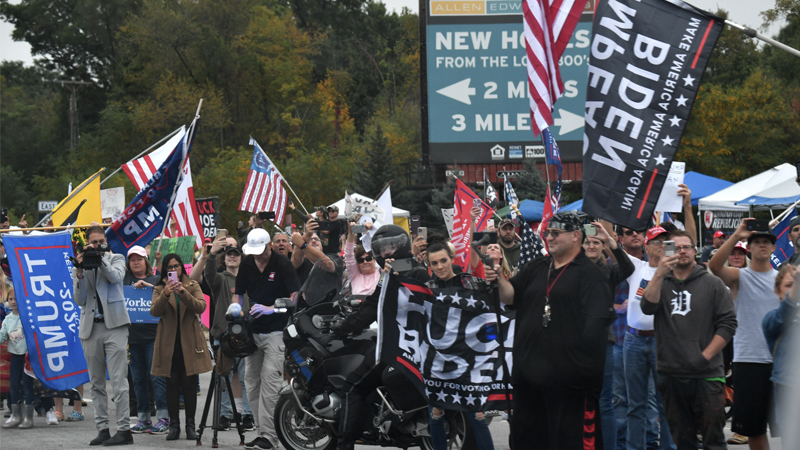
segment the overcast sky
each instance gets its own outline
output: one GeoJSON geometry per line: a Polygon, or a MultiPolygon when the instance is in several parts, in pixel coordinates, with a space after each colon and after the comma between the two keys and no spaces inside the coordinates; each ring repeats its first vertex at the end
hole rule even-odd
{"type": "MultiPolygon", "coordinates": [[[[774,0],[762,0],[758,1],[750,0],[691,0],[688,2],[699,8],[713,12],[721,5],[728,10],[730,20],[743,25],[758,28],[762,22],[759,13],[774,6],[774,0]]],[[[30,46],[24,42],[15,42],[10,38],[13,30],[13,25],[0,20],[0,60],[20,60],[32,65],[33,58],[30,54],[30,46]]],[[[414,12],[418,11],[418,1],[412,0],[384,0],[390,10],[401,11],[403,7],[407,7],[414,12]]],[[[781,27],[773,26],[765,35],[774,36],[781,27]]],[[[19,3],[21,0],[11,0],[11,3],[19,3]]]]}

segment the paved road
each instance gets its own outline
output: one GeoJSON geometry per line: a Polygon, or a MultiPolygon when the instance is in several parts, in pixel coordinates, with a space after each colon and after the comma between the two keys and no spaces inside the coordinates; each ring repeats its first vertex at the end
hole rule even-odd
{"type": "MultiPolygon", "coordinates": [[[[44,450],[90,448],[87,443],[97,435],[93,420],[93,409],[91,404],[83,410],[87,419],[81,422],[61,422],[56,426],[46,426],[44,417],[35,417],[35,428],[31,430],[0,430],[0,450],[44,450]]],[[[182,440],[166,442],[164,435],[148,435],[144,434],[134,435],[134,445],[123,447],[128,450],[195,448],[195,442],[186,440],[182,431],[182,440]]],[[[495,420],[490,426],[496,450],[508,450],[508,423],[501,420],[495,420]]],[[[238,448],[238,436],[235,431],[219,432],[220,448],[238,448]]],[[[196,419],[199,423],[206,396],[204,391],[198,399],[198,410],[196,419]]],[[[209,427],[203,434],[203,446],[210,448],[212,432],[209,427]]],[[[782,450],[780,439],[774,438],[770,440],[771,450],[782,450]]],[[[202,374],[201,385],[205,391],[209,381],[210,374],[202,374]]],[[[358,450],[377,449],[380,447],[364,446],[356,446],[358,450]]],[[[255,437],[252,431],[245,435],[248,441],[255,437]]],[[[747,449],[747,446],[730,446],[731,449],[747,449]]],[[[84,388],[88,398],[89,384],[84,388]]],[[[108,393],[114,392],[109,382],[108,393]]],[[[113,405],[109,415],[114,418],[113,405]]],[[[727,426],[726,436],[732,436],[727,426]]],[[[69,412],[70,408],[65,406],[65,412],[69,412]]]]}

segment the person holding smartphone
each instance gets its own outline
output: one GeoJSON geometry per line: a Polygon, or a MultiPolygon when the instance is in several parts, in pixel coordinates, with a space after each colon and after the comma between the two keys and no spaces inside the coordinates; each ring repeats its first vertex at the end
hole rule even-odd
{"type": "Polygon", "coordinates": [[[159,318],[151,374],[166,378],[167,390],[167,408],[170,420],[170,427],[166,440],[177,440],[180,436],[179,404],[181,387],[188,395],[184,395],[186,440],[195,440],[197,436],[195,430],[195,418],[197,398],[194,394],[197,382],[197,375],[212,370],[212,364],[206,341],[197,316],[205,311],[206,305],[199,284],[186,275],[183,262],[178,254],[172,253],[166,255],[163,259],[159,281],[154,287],[150,314],[159,318]]]}
{"type": "Polygon", "coordinates": [[[353,295],[370,295],[374,292],[380,278],[381,274],[372,254],[368,253],[361,245],[355,245],[356,233],[352,232],[352,228],[357,225],[353,222],[349,222],[350,227],[345,246],[344,256],[347,273],[351,286],[351,291],[353,295]]]}

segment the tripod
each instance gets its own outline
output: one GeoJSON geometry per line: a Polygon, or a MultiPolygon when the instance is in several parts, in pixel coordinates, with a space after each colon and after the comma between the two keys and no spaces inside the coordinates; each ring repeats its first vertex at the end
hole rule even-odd
{"type": "MultiPolygon", "coordinates": [[[[219,346],[215,346],[212,353],[214,356],[214,366],[212,372],[207,396],[198,432],[196,445],[201,446],[201,439],[205,428],[212,399],[213,397],[214,403],[212,426],[213,432],[211,448],[218,448],[218,432],[220,428],[221,400],[226,389],[229,396],[237,432],[240,438],[240,445],[244,445],[245,441],[244,434],[244,429],[241,420],[241,416],[237,410],[231,388],[231,383],[227,376],[221,376],[217,371],[217,355],[219,351],[219,346]]],[[[221,363],[224,367],[224,357],[221,363]]]]}

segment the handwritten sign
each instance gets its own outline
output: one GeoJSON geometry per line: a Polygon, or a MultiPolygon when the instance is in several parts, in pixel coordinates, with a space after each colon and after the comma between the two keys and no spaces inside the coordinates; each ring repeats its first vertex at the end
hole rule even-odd
{"type": "Polygon", "coordinates": [[[198,215],[203,227],[203,234],[204,238],[216,238],[219,221],[219,197],[210,197],[208,198],[199,198],[195,200],[197,209],[198,215]]]}
{"type": "Polygon", "coordinates": [[[678,185],[684,183],[685,163],[673,161],[657,203],[655,211],[666,212],[682,212],[683,208],[683,198],[677,194],[679,188],[678,185]]]}
{"type": "Polygon", "coordinates": [[[450,237],[452,238],[453,228],[454,212],[454,208],[442,208],[441,211],[450,237]]]}
{"type": "Polygon", "coordinates": [[[366,198],[361,198],[353,196],[352,199],[352,213],[359,215],[366,215],[372,217],[374,221],[384,221],[386,212],[373,201],[366,198]]]}
{"type": "Polygon", "coordinates": [[[101,213],[102,218],[110,218],[114,220],[122,213],[126,205],[124,187],[114,187],[116,188],[103,189],[100,191],[101,213]]]}
{"type": "Polygon", "coordinates": [[[153,239],[150,254],[151,263],[155,268],[155,254],[159,246],[159,241],[162,241],[160,251],[164,256],[170,253],[175,253],[179,255],[185,264],[192,264],[193,262],[195,240],[195,236],[185,236],[181,237],[164,239],[153,239]]]}
{"type": "Polygon", "coordinates": [[[123,290],[126,306],[130,317],[131,323],[158,323],[159,319],[150,315],[150,310],[152,302],[153,292],[153,287],[137,288],[130,286],[124,286],[123,290]]]}

